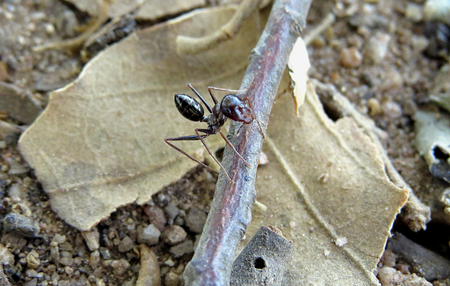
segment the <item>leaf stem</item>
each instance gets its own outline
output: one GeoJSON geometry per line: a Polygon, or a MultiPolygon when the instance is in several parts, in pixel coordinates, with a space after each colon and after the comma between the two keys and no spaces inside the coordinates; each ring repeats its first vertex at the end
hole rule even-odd
{"type": "MultiPolygon", "coordinates": [[[[217,185],[210,212],[193,258],[186,268],[184,273],[185,285],[208,286],[229,286],[230,275],[237,248],[251,219],[251,211],[256,195],[255,186],[257,165],[263,142],[263,137],[256,122],[241,127],[240,123],[232,122],[230,134],[234,135],[232,141],[238,152],[251,164],[250,168],[227,146],[222,163],[232,178],[232,182],[221,172],[217,185]]],[[[246,95],[263,127],[267,128],[270,112],[291,50],[305,23],[311,0],[276,0],[274,4],[267,24],[251,56],[250,62],[240,88],[247,91],[246,95]]]]}

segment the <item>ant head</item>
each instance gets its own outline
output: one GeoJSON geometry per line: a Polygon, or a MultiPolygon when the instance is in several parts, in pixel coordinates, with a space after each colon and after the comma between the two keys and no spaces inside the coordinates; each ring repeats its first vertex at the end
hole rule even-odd
{"type": "Polygon", "coordinates": [[[228,94],[222,99],[220,108],[223,114],[230,119],[248,124],[254,120],[251,108],[246,104],[246,102],[241,99],[236,95],[228,94]]]}
{"type": "Polygon", "coordinates": [[[175,104],[179,112],[186,118],[193,121],[202,121],[204,118],[204,110],[200,103],[190,96],[185,94],[175,94],[174,101],[175,99],[175,104]]]}

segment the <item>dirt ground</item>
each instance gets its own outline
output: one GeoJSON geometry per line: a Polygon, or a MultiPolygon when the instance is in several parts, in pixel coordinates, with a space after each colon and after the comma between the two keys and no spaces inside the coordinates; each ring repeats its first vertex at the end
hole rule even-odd
{"type": "MultiPolygon", "coordinates": [[[[214,191],[215,175],[200,167],[193,170],[178,182],[162,190],[145,206],[131,205],[119,209],[97,227],[100,245],[91,250],[81,233],[63,222],[51,209],[48,198],[31,170],[23,160],[17,148],[17,141],[21,131],[34,121],[29,111],[23,109],[17,116],[1,112],[0,120],[23,128],[0,140],[0,217],[3,221],[9,214],[17,212],[24,214],[39,225],[40,231],[6,232],[4,224],[0,247],[0,260],[4,266],[0,274],[0,286],[4,277],[13,285],[134,285],[139,269],[139,253],[136,249],[139,242],[152,238],[141,238],[142,229],[152,223],[159,229],[149,229],[150,236],[161,232],[161,238],[152,248],[158,257],[163,285],[181,285],[181,275],[193,252],[193,246],[203,223],[214,191]],[[177,249],[172,246],[180,243],[184,246],[177,249]]],[[[427,49],[437,35],[425,31],[428,24],[420,12],[423,2],[402,0],[343,1],[339,0],[328,4],[316,0],[310,12],[308,25],[309,29],[320,23],[324,16],[333,9],[337,17],[337,21],[311,44],[309,50],[312,66],[311,77],[333,84],[341,91],[364,113],[368,114],[387,135],[385,142],[389,155],[397,169],[421,199],[432,207],[434,218],[425,232],[412,233],[399,220],[394,227],[412,240],[449,259],[450,232],[447,224],[440,219],[436,201],[448,184],[431,175],[425,162],[419,155],[414,145],[414,114],[417,109],[428,102],[428,95],[438,70],[446,61],[434,50],[427,49]]],[[[7,91],[19,93],[44,109],[48,98],[48,92],[65,85],[76,77],[85,63],[78,52],[53,50],[37,53],[32,48],[42,44],[76,36],[89,21],[89,17],[71,5],[55,0],[28,1],[7,0],[0,2],[0,82],[7,83],[7,91]]],[[[403,273],[414,272],[421,276],[420,271],[403,262],[403,273]]],[[[435,285],[450,285],[441,278],[442,282],[434,281],[435,285]]]]}

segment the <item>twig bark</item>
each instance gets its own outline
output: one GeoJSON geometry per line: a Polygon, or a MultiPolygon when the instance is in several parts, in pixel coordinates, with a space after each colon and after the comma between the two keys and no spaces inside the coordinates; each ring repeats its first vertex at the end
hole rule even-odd
{"type": "MultiPolygon", "coordinates": [[[[236,249],[244,234],[247,226],[251,220],[251,210],[255,197],[256,168],[263,141],[263,137],[256,123],[242,126],[240,123],[232,122],[230,134],[233,138],[232,142],[240,154],[250,163],[251,167],[247,167],[229,147],[226,148],[222,163],[232,178],[232,182],[222,173],[220,174],[210,212],[194,256],[184,272],[185,285],[208,286],[229,286],[231,269],[235,255],[236,249]]],[[[290,52],[301,30],[306,25],[306,17],[312,0],[276,0],[266,27],[253,52],[240,89],[248,90],[246,95],[263,127],[267,127],[270,113],[290,52]]]]}

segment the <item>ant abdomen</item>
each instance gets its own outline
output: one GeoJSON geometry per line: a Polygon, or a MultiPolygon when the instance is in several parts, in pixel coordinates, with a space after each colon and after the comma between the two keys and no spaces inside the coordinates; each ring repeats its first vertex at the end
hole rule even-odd
{"type": "Polygon", "coordinates": [[[184,94],[175,94],[174,101],[175,99],[175,104],[179,112],[186,118],[193,121],[202,121],[204,118],[204,110],[201,104],[198,102],[192,97],[188,95],[184,94]]]}

